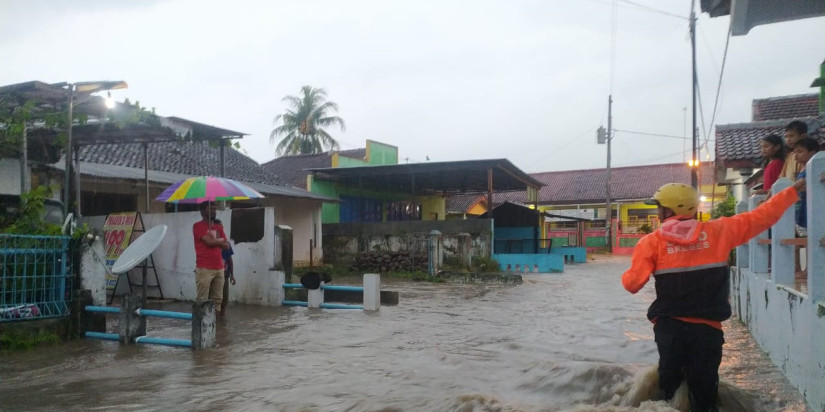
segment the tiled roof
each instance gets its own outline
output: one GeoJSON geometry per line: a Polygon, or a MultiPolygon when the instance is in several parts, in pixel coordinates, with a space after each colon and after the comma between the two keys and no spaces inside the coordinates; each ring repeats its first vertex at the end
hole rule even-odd
{"type": "MultiPolygon", "coordinates": [[[[211,146],[208,142],[162,142],[148,144],[148,169],[156,171],[176,173],[193,176],[213,175],[220,176],[220,148],[211,146]]],[[[144,156],[142,144],[101,144],[97,145],[81,146],[80,153],[80,162],[115,165],[143,169],[144,165],[144,156]]],[[[281,186],[292,186],[289,182],[265,171],[263,167],[252,159],[230,147],[224,147],[225,177],[244,182],[281,186]]]]}
{"type": "MultiPolygon", "coordinates": [[[[544,184],[539,193],[539,204],[576,204],[603,203],[606,198],[606,169],[588,169],[581,170],[534,173],[530,175],[544,184]]],[[[667,164],[611,168],[611,198],[615,201],[647,199],[661,186],[667,183],[692,183],[689,167],[684,163],[667,164]]],[[[494,203],[508,201],[522,204],[526,202],[526,192],[494,193],[494,203]]],[[[700,173],[701,184],[713,184],[714,174],[714,165],[710,161],[701,164],[700,173]]]]}
{"type": "MultiPolygon", "coordinates": [[[[304,169],[321,168],[328,168],[332,166],[332,156],[334,152],[325,152],[319,154],[301,155],[283,156],[262,164],[263,169],[267,172],[278,176],[287,181],[294,186],[302,188],[306,188],[306,179],[308,172],[304,169]]],[[[339,151],[339,156],[343,156],[358,159],[364,159],[366,152],[365,148],[339,151]]]]}
{"type": "Polygon", "coordinates": [[[715,154],[718,161],[723,161],[739,160],[752,162],[753,167],[758,167],[762,161],[761,151],[759,141],[770,134],[784,135],[785,128],[790,121],[782,119],[747,123],[716,125],[716,141],[715,154]]]}
{"type": "MultiPolygon", "coordinates": [[[[729,167],[760,167],[762,160],[761,151],[759,147],[760,139],[772,133],[784,136],[785,128],[792,119],[780,119],[746,123],[720,125],[716,126],[716,160],[729,167]]],[[[821,143],[825,137],[820,125],[825,124],[825,113],[817,117],[795,117],[809,125],[809,136],[819,139],[821,143]]]]}
{"type": "Polygon", "coordinates": [[[464,214],[474,205],[478,202],[486,198],[487,196],[476,193],[464,194],[449,196],[445,200],[445,207],[446,213],[451,213],[464,214]]]}
{"type": "Polygon", "coordinates": [[[761,99],[754,99],[752,105],[752,120],[755,122],[770,120],[789,119],[793,119],[801,117],[814,117],[819,114],[818,105],[818,93],[776,97],[761,99]]]}

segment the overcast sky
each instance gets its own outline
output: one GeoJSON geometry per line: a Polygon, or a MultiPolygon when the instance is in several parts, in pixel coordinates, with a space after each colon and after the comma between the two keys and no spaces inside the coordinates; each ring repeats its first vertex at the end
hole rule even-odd
{"type": "MultiPolygon", "coordinates": [[[[613,124],[615,129],[676,136],[689,135],[691,102],[691,58],[688,31],[689,0],[650,0],[618,1],[614,20],[612,0],[389,1],[385,0],[219,1],[190,0],[148,1],[0,1],[0,85],[35,80],[46,82],[108,80],[126,80],[130,88],[112,94],[155,109],[159,115],[180,117],[250,134],[241,141],[242,151],[260,163],[273,159],[275,143],[268,141],[274,115],[284,112],[283,96],[297,95],[303,85],[324,88],[340,109],[338,115],[346,121],[347,131],[329,130],[345,149],[364,147],[367,138],[398,146],[401,162],[411,162],[506,158],[525,171],[534,172],[605,167],[606,147],[595,142],[596,127],[607,124],[607,95],[614,95],[613,124]]],[[[731,38],[715,124],[749,122],[752,99],[816,92],[809,86],[825,56],[825,17],[755,27],[748,35],[731,38]]],[[[706,129],[710,124],[730,17],[712,18],[702,13],[698,21],[697,54],[706,129]]],[[[613,141],[613,167],[683,161],[691,146],[680,139],[617,132],[613,141]]]]}

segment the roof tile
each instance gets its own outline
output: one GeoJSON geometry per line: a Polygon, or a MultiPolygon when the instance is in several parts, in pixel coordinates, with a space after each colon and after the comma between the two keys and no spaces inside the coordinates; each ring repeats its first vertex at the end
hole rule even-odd
{"type": "MultiPolygon", "coordinates": [[[[220,148],[211,146],[208,142],[162,142],[148,144],[148,169],[194,176],[220,175],[220,148]]],[[[79,156],[81,162],[116,165],[142,169],[145,163],[142,144],[100,144],[96,145],[81,146],[79,156]]],[[[292,186],[289,182],[267,171],[252,159],[231,147],[225,147],[225,177],[245,182],[259,183],[277,186],[292,186]]]]}

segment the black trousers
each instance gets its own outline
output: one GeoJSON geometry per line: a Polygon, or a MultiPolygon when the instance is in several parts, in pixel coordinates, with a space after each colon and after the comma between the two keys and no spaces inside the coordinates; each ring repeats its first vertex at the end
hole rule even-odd
{"type": "Polygon", "coordinates": [[[659,377],[659,386],[664,399],[670,400],[683,380],[687,381],[692,412],[703,411],[714,411],[718,392],[718,369],[721,361],[724,339],[722,331],[704,324],[690,323],[666,317],[657,318],[654,328],[655,338],[660,358],[658,367],[659,377]]]}

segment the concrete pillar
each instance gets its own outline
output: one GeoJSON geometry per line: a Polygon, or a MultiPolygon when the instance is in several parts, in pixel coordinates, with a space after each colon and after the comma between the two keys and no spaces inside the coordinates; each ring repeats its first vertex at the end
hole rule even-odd
{"type": "Polygon", "coordinates": [[[209,300],[195,301],[192,306],[192,332],[191,337],[192,349],[196,350],[215,347],[215,328],[216,318],[213,301],[209,300]]]}
{"type": "Polygon", "coordinates": [[[118,324],[118,332],[121,343],[133,343],[136,337],[146,335],[146,318],[135,314],[135,310],[141,308],[142,302],[142,295],[127,294],[122,296],[118,324]]]}
{"type": "Polygon", "coordinates": [[[281,306],[283,301],[285,298],[285,291],[283,287],[285,280],[285,273],[281,271],[274,271],[270,270],[269,273],[270,279],[272,279],[274,284],[270,289],[270,293],[269,304],[276,306],[281,306]]]}
{"type": "MultiPolygon", "coordinates": [[[[740,268],[749,268],[749,241],[744,243],[736,248],[736,266],[740,268]]],[[[736,204],[736,210],[735,208],[737,214],[749,211],[748,210],[748,205],[747,201],[741,201],[736,204]]]]}
{"type": "Polygon", "coordinates": [[[325,282],[321,281],[321,286],[317,289],[307,289],[307,306],[310,308],[320,308],[320,304],[324,302],[324,291],[323,289],[325,282]]]}
{"type": "Polygon", "coordinates": [[[472,265],[472,236],[468,233],[460,233],[457,235],[458,241],[457,256],[461,265],[466,268],[470,268],[472,265]]]}
{"type": "Polygon", "coordinates": [[[277,241],[275,255],[281,259],[276,259],[275,268],[282,270],[285,274],[285,278],[286,282],[292,282],[293,258],[293,232],[291,227],[283,225],[277,225],[275,229],[275,234],[277,241]]]}
{"type": "Polygon", "coordinates": [[[81,249],[82,254],[79,271],[80,275],[80,289],[88,289],[91,293],[92,301],[91,305],[100,306],[106,305],[106,275],[104,241],[96,235],[91,242],[83,241],[81,249]]]}
{"type": "MultiPolygon", "coordinates": [[[[781,245],[781,240],[795,238],[795,207],[792,206],[785,211],[780,219],[771,229],[771,268],[772,278],[775,283],[791,287],[794,286],[795,265],[794,260],[796,249],[794,245],[781,245]]],[[[774,184],[771,189],[772,193],[775,194],[793,184],[788,178],[780,178],[774,184]]]]}
{"type": "Polygon", "coordinates": [[[809,295],[814,302],[825,300],[825,271],[822,267],[822,262],[825,262],[825,213],[822,213],[822,208],[825,203],[825,182],[823,178],[825,171],[825,152],[821,151],[811,158],[806,165],[806,195],[808,242],[807,254],[808,288],[809,295]]]}
{"type": "Polygon", "coordinates": [[[85,312],[85,306],[96,306],[93,299],[91,290],[85,289],[74,291],[75,296],[72,309],[72,313],[73,327],[75,336],[84,336],[86,331],[101,332],[106,332],[106,317],[104,313],[92,312],[85,312]]]}
{"type": "Polygon", "coordinates": [[[380,283],[380,274],[363,274],[363,306],[364,310],[376,311],[380,309],[381,302],[380,283]]]}
{"type": "MultiPolygon", "coordinates": [[[[757,243],[759,239],[768,239],[768,229],[750,240],[749,245],[750,256],[749,261],[749,266],[752,272],[758,274],[768,274],[769,258],[769,245],[761,245],[757,243]]],[[[749,210],[755,209],[767,197],[764,195],[754,195],[749,198],[749,210]]]]}
{"type": "Polygon", "coordinates": [[[431,276],[435,276],[442,266],[443,262],[443,240],[441,232],[437,230],[433,230],[429,233],[428,250],[428,271],[431,276]]]}

